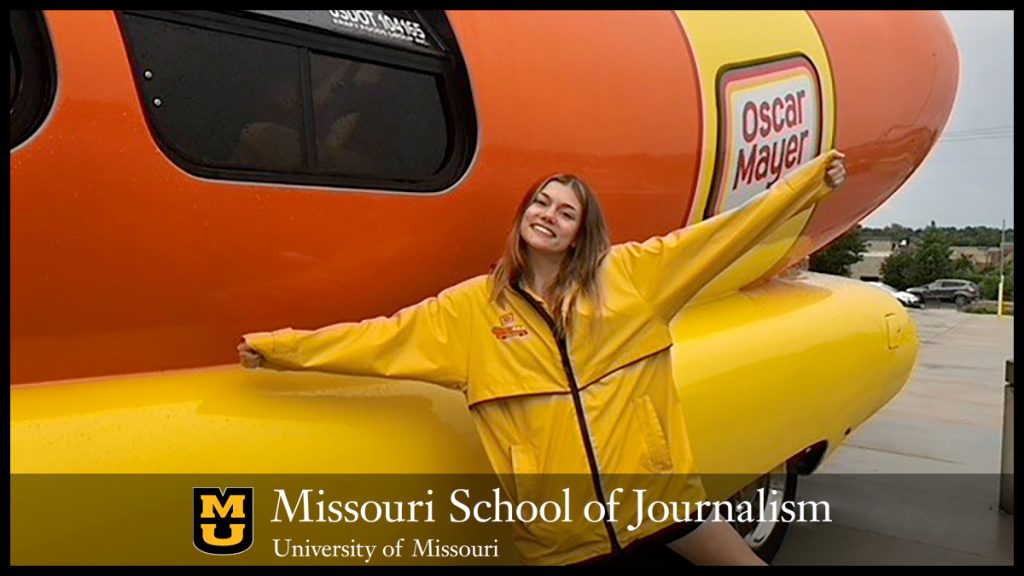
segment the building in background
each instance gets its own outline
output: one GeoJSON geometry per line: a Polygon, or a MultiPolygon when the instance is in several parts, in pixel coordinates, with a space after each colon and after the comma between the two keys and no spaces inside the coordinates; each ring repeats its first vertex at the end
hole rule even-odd
{"type": "Polygon", "coordinates": [[[865,242],[867,249],[862,255],[862,259],[851,266],[851,277],[862,280],[869,281],[877,281],[881,280],[881,267],[886,258],[898,247],[898,243],[890,240],[867,240],[865,242]]]}
{"type": "MultiPolygon", "coordinates": [[[[974,265],[976,269],[998,268],[1000,264],[1000,249],[996,247],[960,246],[951,246],[952,253],[950,258],[955,261],[961,256],[967,257],[974,265]]],[[[1011,261],[1013,257],[1013,243],[1005,243],[1003,248],[1004,252],[1005,263],[1011,261]]]]}

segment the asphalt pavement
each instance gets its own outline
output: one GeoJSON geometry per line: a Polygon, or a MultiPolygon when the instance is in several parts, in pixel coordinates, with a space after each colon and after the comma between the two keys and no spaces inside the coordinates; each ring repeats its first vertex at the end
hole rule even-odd
{"type": "Polygon", "coordinates": [[[884,408],[850,434],[845,443],[813,475],[800,478],[797,500],[829,501],[832,512],[831,523],[793,523],[773,565],[1013,565],[1013,517],[999,508],[1006,361],[1013,358],[1013,317],[969,314],[949,308],[929,308],[911,311],[920,342],[919,357],[910,381],[884,408]]]}

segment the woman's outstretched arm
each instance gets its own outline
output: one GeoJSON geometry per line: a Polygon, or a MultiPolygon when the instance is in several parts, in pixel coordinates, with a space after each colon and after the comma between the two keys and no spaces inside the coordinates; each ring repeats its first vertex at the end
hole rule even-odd
{"type": "Polygon", "coordinates": [[[397,312],[393,316],[332,325],[316,330],[296,330],[289,328],[273,331],[246,334],[238,348],[242,365],[248,367],[262,367],[284,370],[309,370],[344,374],[421,380],[460,390],[465,390],[468,359],[467,325],[471,311],[459,285],[397,312]]]}
{"type": "Polygon", "coordinates": [[[641,295],[667,320],[673,316],[703,287],[788,219],[826,197],[845,178],[841,161],[843,154],[833,150],[816,157],[783,177],[773,186],[740,206],[699,223],[641,243],[627,243],[617,248],[627,270],[641,295]]]}

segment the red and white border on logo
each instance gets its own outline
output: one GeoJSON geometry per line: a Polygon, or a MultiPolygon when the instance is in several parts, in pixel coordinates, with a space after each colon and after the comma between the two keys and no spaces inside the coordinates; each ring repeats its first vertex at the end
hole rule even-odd
{"type": "Polygon", "coordinates": [[[771,186],[785,173],[821,153],[821,94],[819,76],[813,65],[806,57],[797,55],[770,62],[733,68],[720,73],[718,80],[718,148],[711,193],[705,208],[704,219],[740,205],[771,186]]]}

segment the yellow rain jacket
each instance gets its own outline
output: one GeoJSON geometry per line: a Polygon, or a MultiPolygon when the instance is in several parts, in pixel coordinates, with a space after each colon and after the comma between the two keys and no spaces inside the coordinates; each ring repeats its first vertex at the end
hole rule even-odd
{"type": "Polygon", "coordinates": [[[671,371],[669,320],[705,285],[787,219],[826,196],[831,189],[823,182],[831,151],[794,170],[769,189],[735,209],[661,237],[612,246],[598,275],[602,306],[597,320],[593,301],[579,300],[567,339],[555,340],[548,311],[527,292],[517,288],[498,304],[492,300],[492,280],[489,274],[470,279],[389,317],[335,325],[312,331],[288,329],[245,335],[246,342],[264,356],[270,368],[308,370],[428,381],[463,392],[487,454],[510,499],[564,502],[563,488],[571,485],[572,521],[516,523],[516,545],[527,564],[567,564],[615,553],[647,537],[670,540],[685,524],[674,524],[672,518],[637,525],[636,492],[643,488],[645,502],[697,502],[706,496],[694,466],[684,416],[671,371]],[[589,522],[579,507],[591,500],[607,503],[610,495],[617,503],[613,520],[589,522]]]}

